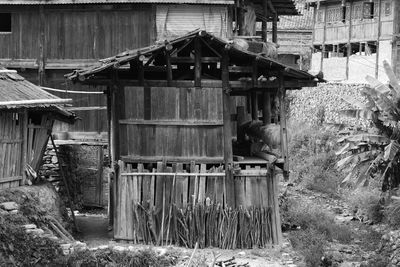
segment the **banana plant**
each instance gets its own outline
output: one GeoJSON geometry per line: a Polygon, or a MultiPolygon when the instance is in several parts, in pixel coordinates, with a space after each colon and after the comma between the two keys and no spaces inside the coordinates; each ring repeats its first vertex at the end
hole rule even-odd
{"type": "Polygon", "coordinates": [[[388,86],[368,75],[365,80],[370,84],[361,91],[367,100],[365,104],[351,97],[343,97],[344,101],[348,102],[354,109],[343,110],[339,113],[358,119],[363,118],[371,121],[378,131],[378,134],[364,133],[342,137],[338,141],[342,146],[336,153],[341,159],[336,163],[337,168],[348,174],[341,184],[349,184],[357,186],[368,184],[371,178],[377,179],[381,182],[383,191],[398,185],[396,178],[398,176],[400,164],[400,85],[392,69],[388,63],[384,60],[384,68],[390,82],[388,86]]]}

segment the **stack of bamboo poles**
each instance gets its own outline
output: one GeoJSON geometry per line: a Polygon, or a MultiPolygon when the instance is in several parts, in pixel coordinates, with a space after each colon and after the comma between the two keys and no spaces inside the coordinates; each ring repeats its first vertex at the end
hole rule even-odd
{"type": "MultiPolygon", "coordinates": [[[[187,173],[183,171],[181,165],[167,167],[160,162],[152,172],[143,168],[142,164],[137,164],[137,169],[133,169],[131,165],[120,162],[120,168],[117,180],[116,201],[115,205],[116,215],[114,222],[114,237],[118,240],[125,240],[137,243],[155,244],[159,245],[174,244],[191,248],[198,242],[199,248],[210,247],[218,247],[226,249],[264,247],[273,243],[278,243],[280,224],[275,218],[280,215],[276,210],[275,202],[272,197],[275,187],[268,181],[273,179],[267,176],[261,177],[241,177],[237,174],[242,179],[236,182],[234,192],[226,192],[226,177],[222,167],[207,169],[205,165],[189,167],[193,172],[187,173]],[[228,194],[234,194],[240,186],[242,199],[236,202],[240,205],[230,207],[223,202],[228,194]],[[261,189],[267,191],[262,193],[261,189]]],[[[245,171],[260,173],[260,167],[245,171]]],[[[265,169],[263,173],[269,173],[265,169]]]]}

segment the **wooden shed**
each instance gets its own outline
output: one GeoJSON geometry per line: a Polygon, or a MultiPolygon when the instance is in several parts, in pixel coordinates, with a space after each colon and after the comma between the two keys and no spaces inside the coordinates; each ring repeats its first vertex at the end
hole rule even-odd
{"type": "Polygon", "coordinates": [[[315,86],[319,79],[307,73],[290,68],[260,54],[250,52],[237,42],[223,39],[201,30],[197,30],[181,37],[143,48],[124,52],[116,56],[102,60],[99,64],[87,69],[77,70],[66,76],[76,83],[107,86],[111,157],[114,164],[115,174],[112,185],[112,218],[115,239],[137,242],[164,244],[173,243],[194,248],[196,242],[202,247],[243,248],[262,247],[268,244],[277,244],[281,242],[281,230],[278,201],[278,179],[275,173],[275,166],[282,168],[284,173],[288,172],[286,132],[286,116],[284,102],[286,90],[299,89],[304,86],[315,86]],[[260,144],[268,145],[268,149],[256,149],[260,144]],[[267,135],[263,134],[271,130],[277,134],[267,135]]]}
{"type": "Polygon", "coordinates": [[[68,99],[62,99],[46,92],[39,87],[29,82],[12,70],[7,70],[0,67],[0,189],[24,185],[27,174],[33,174],[39,170],[45,148],[55,120],[59,120],[71,123],[75,120],[75,115],[63,109],[60,105],[69,101],[68,99]]]}

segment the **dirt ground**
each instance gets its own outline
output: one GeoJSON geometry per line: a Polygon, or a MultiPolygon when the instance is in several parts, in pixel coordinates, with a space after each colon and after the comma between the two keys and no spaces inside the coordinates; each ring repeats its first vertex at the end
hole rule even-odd
{"type": "MultiPolygon", "coordinates": [[[[286,238],[282,246],[278,246],[262,249],[236,250],[224,250],[215,248],[197,249],[194,253],[192,262],[196,266],[200,266],[204,263],[210,264],[215,256],[220,260],[227,260],[234,257],[237,265],[248,263],[248,266],[255,267],[269,267],[288,266],[292,267],[299,266],[304,266],[299,255],[295,253],[286,238]]],[[[112,235],[112,231],[109,231],[108,224],[108,217],[104,214],[78,213],[76,216],[78,228],[80,232],[76,238],[86,243],[89,249],[104,248],[104,246],[113,247],[130,247],[131,250],[136,250],[145,249],[150,247],[160,253],[164,253],[168,251],[173,250],[177,252],[181,255],[180,262],[177,266],[186,266],[194,250],[180,247],[170,246],[166,246],[162,247],[145,245],[137,245],[121,242],[114,242],[112,235]]]]}

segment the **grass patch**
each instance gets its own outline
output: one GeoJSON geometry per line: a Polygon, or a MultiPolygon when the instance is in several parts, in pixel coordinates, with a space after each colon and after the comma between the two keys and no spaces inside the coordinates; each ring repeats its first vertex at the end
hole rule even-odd
{"type": "Polygon", "coordinates": [[[322,257],[324,254],[326,246],[328,241],[336,240],[342,243],[350,243],[353,237],[351,230],[344,226],[336,224],[332,215],[314,204],[291,200],[286,204],[282,210],[282,221],[286,224],[290,224],[299,230],[289,231],[289,238],[294,248],[300,252],[304,256],[307,266],[320,266],[322,257]]]}
{"type": "Polygon", "coordinates": [[[353,211],[357,215],[365,217],[374,223],[382,222],[385,216],[384,210],[384,206],[380,197],[380,193],[378,189],[364,188],[360,188],[353,191],[346,192],[346,200],[350,207],[353,211]]]}
{"type": "Polygon", "coordinates": [[[88,250],[76,252],[67,257],[61,265],[66,266],[97,266],[101,267],[105,266],[110,267],[116,267],[133,266],[137,267],[160,266],[175,266],[178,262],[178,256],[177,252],[168,252],[162,255],[159,254],[152,249],[145,249],[132,252],[127,251],[123,252],[116,251],[109,249],[103,249],[105,250],[89,251],[88,250]]]}

